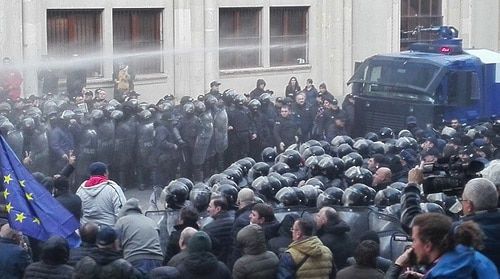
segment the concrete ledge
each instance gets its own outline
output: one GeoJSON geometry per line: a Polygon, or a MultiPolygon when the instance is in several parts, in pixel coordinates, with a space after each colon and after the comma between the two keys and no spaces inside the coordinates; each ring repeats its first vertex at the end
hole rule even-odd
{"type": "Polygon", "coordinates": [[[309,63],[305,65],[295,65],[287,66],[265,67],[254,68],[234,69],[220,70],[219,72],[222,77],[226,76],[243,75],[267,73],[289,72],[296,73],[302,73],[311,72],[312,67],[309,63]]]}

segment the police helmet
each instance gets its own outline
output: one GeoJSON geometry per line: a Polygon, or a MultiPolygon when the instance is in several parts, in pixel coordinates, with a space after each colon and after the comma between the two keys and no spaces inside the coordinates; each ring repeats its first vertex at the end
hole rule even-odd
{"type": "Polygon", "coordinates": [[[217,191],[221,196],[225,198],[227,202],[230,209],[236,209],[237,207],[236,201],[237,203],[238,190],[235,186],[227,184],[223,184],[218,187],[217,191]]]}
{"type": "Polygon", "coordinates": [[[408,137],[399,137],[396,142],[396,148],[400,150],[411,148],[412,143],[408,137]]]}
{"type": "Polygon", "coordinates": [[[271,95],[268,93],[264,93],[259,96],[259,101],[263,104],[271,102],[271,95]]]}
{"type": "Polygon", "coordinates": [[[316,140],[309,140],[307,141],[301,145],[300,144],[299,151],[302,155],[304,151],[308,148],[312,146],[321,146],[320,142],[316,140]]]}
{"type": "Polygon", "coordinates": [[[318,165],[320,160],[318,156],[311,156],[305,161],[305,165],[308,170],[309,170],[311,175],[314,176],[320,175],[321,174],[321,170],[318,165]]]}
{"type": "Polygon", "coordinates": [[[326,141],[323,140],[319,141],[320,145],[324,150],[326,154],[332,154],[332,146],[326,141]]]}
{"type": "Polygon", "coordinates": [[[75,113],[71,110],[64,110],[61,114],[61,119],[67,120],[74,119],[75,117],[75,113]]]}
{"type": "Polygon", "coordinates": [[[152,118],[152,114],[151,111],[147,110],[142,110],[138,115],[141,120],[147,120],[152,118]]]}
{"type": "Polygon", "coordinates": [[[194,104],[192,102],[188,102],[183,105],[183,111],[184,113],[189,115],[194,114],[195,110],[194,104]]]}
{"type": "Polygon", "coordinates": [[[112,111],[110,116],[111,116],[112,119],[117,120],[121,120],[123,117],[123,111],[119,110],[116,110],[112,111]]]}
{"type": "Polygon", "coordinates": [[[395,204],[400,202],[401,194],[402,196],[401,191],[391,187],[387,187],[386,189],[380,190],[376,193],[374,201],[376,206],[381,208],[395,204]]]}
{"type": "Polygon", "coordinates": [[[341,145],[341,144],[348,143],[344,140],[346,139],[342,136],[340,136],[342,135],[336,136],[331,140],[330,144],[334,147],[337,147],[341,145]]]}
{"type": "Polygon", "coordinates": [[[261,154],[262,160],[264,162],[268,163],[272,163],[274,162],[276,157],[278,154],[275,148],[271,147],[268,147],[264,148],[261,154]]]}
{"type": "Polygon", "coordinates": [[[423,213],[436,213],[445,214],[445,210],[439,205],[436,203],[430,202],[426,202],[428,203],[420,203],[420,207],[423,213]]]}
{"type": "Polygon", "coordinates": [[[342,202],[344,206],[365,206],[370,205],[373,200],[372,193],[369,186],[361,183],[356,183],[345,190],[342,198],[342,202]]]}
{"type": "Polygon", "coordinates": [[[260,109],[261,105],[260,101],[256,99],[253,99],[249,101],[248,106],[252,111],[258,111],[260,109]]]}
{"type": "Polygon", "coordinates": [[[266,163],[262,162],[258,162],[254,165],[253,165],[251,169],[249,170],[248,175],[249,182],[251,182],[255,180],[257,178],[261,176],[266,176],[268,175],[270,166],[266,163]]]}
{"type": "Polygon", "coordinates": [[[179,178],[176,179],[176,180],[184,184],[188,187],[189,190],[193,189],[194,185],[192,181],[190,179],[183,177],[179,178]]]}
{"type": "Polygon", "coordinates": [[[352,152],[342,157],[342,161],[344,162],[344,168],[347,169],[353,166],[357,166],[361,167],[363,164],[363,157],[359,154],[355,152],[352,152]]]}
{"type": "Polygon", "coordinates": [[[337,187],[330,187],[319,194],[317,198],[316,207],[319,209],[326,206],[337,206],[342,205],[342,198],[344,194],[343,190],[337,187]]]}
{"type": "Polygon", "coordinates": [[[90,113],[91,118],[95,120],[99,120],[104,118],[104,112],[102,110],[98,109],[94,109],[93,111],[92,109],[91,115],[90,113]]]}
{"type": "Polygon", "coordinates": [[[344,170],[344,163],[340,158],[334,157],[327,157],[323,159],[318,163],[318,167],[320,170],[322,175],[326,176],[327,178],[332,179],[336,178],[340,176],[344,170]]]}
{"type": "Polygon", "coordinates": [[[251,161],[246,158],[242,158],[244,159],[240,159],[234,163],[238,165],[239,165],[242,171],[243,171],[243,175],[246,175],[250,169],[251,169],[253,165],[251,161]]]}
{"type": "Polygon", "coordinates": [[[315,177],[311,177],[313,178],[309,178],[305,183],[305,185],[310,185],[323,190],[326,188],[323,182],[319,179],[315,177]]]}
{"type": "Polygon", "coordinates": [[[283,152],[280,157],[280,161],[287,164],[291,169],[297,169],[301,164],[301,157],[298,151],[294,150],[287,150],[283,152]]]}
{"type": "MultiPolygon", "coordinates": [[[[287,187],[292,186],[288,184],[288,180],[280,174],[276,172],[271,172],[273,173],[269,173],[268,176],[270,178],[270,182],[272,177],[280,183],[279,188],[287,187]]],[[[273,182],[274,184],[274,179],[273,182]]]]}
{"type": "Polygon", "coordinates": [[[337,151],[338,157],[341,158],[346,155],[354,151],[350,145],[346,143],[343,143],[338,146],[337,151]]]}
{"type": "Polygon", "coordinates": [[[291,171],[290,167],[285,163],[281,162],[277,162],[279,163],[275,163],[269,170],[270,174],[272,172],[276,172],[280,174],[283,174],[291,171]]]}
{"type": "Polygon", "coordinates": [[[189,199],[194,207],[199,211],[197,212],[204,212],[208,207],[210,200],[211,196],[211,192],[209,187],[205,185],[206,186],[202,186],[197,184],[191,191],[190,193],[190,197],[189,199]]]}
{"type": "Polygon", "coordinates": [[[405,129],[401,130],[398,134],[398,138],[405,137],[413,137],[413,134],[408,130],[405,129]]]}
{"type": "Polygon", "coordinates": [[[385,147],[384,143],[379,141],[376,141],[371,144],[370,143],[369,149],[369,153],[371,157],[376,154],[380,154],[384,155],[385,153],[385,147]]]}
{"type": "Polygon", "coordinates": [[[406,184],[402,182],[395,182],[391,183],[388,187],[391,187],[398,190],[402,192],[406,186],[406,184]]]}
{"type": "Polygon", "coordinates": [[[187,186],[183,183],[177,180],[173,180],[163,189],[162,194],[164,195],[167,205],[166,207],[174,209],[178,209],[182,208],[189,195],[189,190],[187,186]]]}
{"type": "Polygon", "coordinates": [[[196,101],[194,102],[195,112],[197,114],[201,114],[205,112],[206,111],[206,107],[204,103],[205,102],[200,101],[196,101]]]}
{"type": "Polygon", "coordinates": [[[287,185],[292,187],[297,186],[298,181],[299,182],[296,175],[292,173],[286,173],[282,174],[282,176],[287,182],[287,185]]]}
{"type": "Polygon", "coordinates": [[[381,140],[390,139],[394,138],[394,133],[392,129],[388,127],[382,127],[379,132],[379,136],[381,140]]]}
{"type": "Polygon", "coordinates": [[[363,138],[359,138],[361,139],[356,140],[354,144],[353,145],[353,149],[357,151],[363,158],[368,158],[369,156],[369,147],[371,143],[369,140],[363,138]]]}
{"type": "Polygon", "coordinates": [[[241,182],[243,175],[241,169],[236,165],[232,165],[222,172],[224,173],[223,174],[227,175],[228,178],[238,184],[241,182]]]}
{"type": "Polygon", "coordinates": [[[365,137],[363,138],[365,138],[372,141],[373,142],[377,141],[379,140],[379,136],[375,133],[373,132],[370,132],[366,133],[365,137]]]}
{"type": "Polygon", "coordinates": [[[320,146],[312,146],[306,149],[301,153],[303,160],[307,160],[310,156],[316,156],[325,154],[325,153],[324,149],[320,146]]]}
{"type": "Polygon", "coordinates": [[[205,97],[205,105],[208,107],[212,107],[216,105],[217,103],[217,98],[211,94],[210,94],[205,97]]]}
{"type": "Polygon", "coordinates": [[[245,101],[246,101],[246,97],[240,94],[236,95],[234,99],[234,103],[237,105],[244,105],[245,101]]]}
{"type": "Polygon", "coordinates": [[[305,197],[306,203],[305,205],[308,206],[312,207],[316,206],[318,196],[323,192],[322,190],[311,185],[302,185],[304,186],[297,188],[301,191],[302,191],[305,197]]]}
{"type": "MultiPolygon", "coordinates": [[[[276,183],[271,183],[268,177],[266,176],[261,176],[259,177],[253,181],[251,187],[260,194],[268,200],[270,200],[274,198],[274,196],[278,190],[278,188],[273,187],[277,185],[276,183]]],[[[279,180],[278,183],[279,185],[279,180]]]]}
{"type": "Polygon", "coordinates": [[[300,204],[300,201],[296,191],[295,191],[293,187],[284,187],[277,192],[275,196],[276,200],[277,200],[284,206],[296,206],[300,204]]]}
{"type": "Polygon", "coordinates": [[[346,180],[349,185],[353,185],[357,183],[363,183],[361,184],[371,185],[372,183],[372,173],[367,169],[361,167],[355,166],[353,166],[345,171],[345,174],[346,180]]]}

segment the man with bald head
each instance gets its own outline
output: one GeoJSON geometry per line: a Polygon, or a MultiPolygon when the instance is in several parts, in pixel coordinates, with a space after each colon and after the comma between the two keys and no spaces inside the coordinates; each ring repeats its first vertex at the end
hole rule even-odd
{"type": "Polygon", "coordinates": [[[189,241],[192,237],[197,231],[197,230],[191,227],[187,227],[182,230],[179,240],[179,245],[181,252],[172,257],[169,261],[167,265],[169,266],[176,267],[182,263],[184,259],[188,256],[188,252],[187,249],[189,241]]]}
{"type": "Polygon", "coordinates": [[[493,182],[485,178],[476,178],[471,180],[465,185],[461,200],[464,216],[461,221],[467,221],[471,220],[477,223],[485,235],[484,244],[484,248],[481,252],[493,262],[500,271],[500,211],[497,207],[499,193],[493,182]]]}
{"type": "Polygon", "coordinates": [[[386,187],[392,183],[392,173],[390,169],[386,167],[379,167],[375,172],[373,176],[372,186],[376,191],[385,189],[386,187]]]}
{"type": "Polygon", "coordinates": [[[347,266],[347,258],[352,257],[355,246],[355,243],[348,234],[350,228],[346,222],[342,220],[333,207],[324,207],[316,214],[315,219],[317,231],[317,235],[325,246],[329,248],[333,255],[335,264],[339,270],[347,266]]]}
{"type": "Polygon", "coordinates": [[[31,263],[31,259],[27,251],[20,246],[19,242],[22,237],[18,232],[10,228],[10,224],[4,224],[0,229],[0,268],[3,276],[9,276],[5,278],[22,278],[25,268],[31,263]]]}
{"type": "Polygon", "coordinates": [[[84,257],[89,255],[92,250],[97,248],[96,243],[96,238],[99,228],[96,223],[91,222],[87,222],[89,223],[82,224],[79,229],[79,233],[81,238],[81,243],[80,247],[70,249],[70,256],[68,262],[69,265],[73,266],[77,265],[75,264],[84,257]]]}

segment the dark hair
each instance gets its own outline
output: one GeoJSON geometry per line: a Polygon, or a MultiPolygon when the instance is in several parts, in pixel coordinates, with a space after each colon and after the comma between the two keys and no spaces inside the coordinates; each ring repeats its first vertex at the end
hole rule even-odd
{"type": "Polygon", "coordinates": [[[321,83],[319,86],[319,88],[323,88],[326,89],[327,88],[325,83],[321,83]]]}
{"type": "Polygon", "coordinates": [[[313,81],[311,78],[308,78],[306,82],[309,83],[311,83],[312,85],[313,81]]]}
{"type": "Polygon", "coordinates": [[[252,210],[254,210],[258,213],[260,218],[264,218],[264,222],[270,222],[274,220],[275,220],[274,210],[273,209],[270,205],[262,203],[258,203],[253,206],[252,210]]]}
{"type": "Polygon", "coordinates": [[[379,254],[379,244],[374,241],[370,240],[364,240],[357,246],[354,253],[354,257],[358,265],[371,267],[374,268],[376,267],[376,259],[379,254]]]}
{"type": "Polygon", "coordinates": [[[215,207],[220,207],[222,211],[227,211],[228,209],[228,204],[225,198],[221,196],[217,197],[212,199],[212,200],[215,207]]]}
{"type": "Polygon", "coordinates": [[[58,176],[60,177],[55,178],[53,184],[54,182],[54,188],[58,190],[65,190],[69,189],[69,181],[66,177],[62,176],[58,176]]]}
{"type": "Polygon", "coordinates": [[[328,224],[336,224],[340,222],[340,218],[335,210],[331,208],[328,208],[324,210],[326,219],[327,219],[328,224]]]}
{"type": "Polygon", "coordinates": [[[291,111],[291,107],[288,105],[284,105],[280,108],[283,109],[284,109],[284,108],[288,110],[289,111],[291,111]]]}
{"type": "Polygon", "coordinates": [[[42,244],[41,257],[42,262],[49,265],[58,265],[67,263],[69,256],[69,246],[67,240],[59,236],[52,236],[46,241],[42,244]]]}
{"type": "Polygon", "coordinates": [[[99,229],[98,225],[94,223],[90,222],[89,222],[80,226],[79,231],[81,239],[83,242],[88,243],[95,244],[96,242],[97,233],[99,229]]]}
{"type": "Polygon", "coordinates": [[[460,222],[452,225],[450,232],[449,240],[447,249],[449,250],[453,249],[456,245],[461,244],[465,246],[471,247],[477,250],[480,250],[484,248],[483,239],[485,236],[478,224],[472,221],[466,221],[464,222],[460,222]]]}
{"type": "Polygon", "coordinates": [[[310,218],[306,218],[302,217],[296,221],[297,225],[304,236],[312,236],[313,234],[314,227],[314,223],[310,218]]]}
{"type": "Polygon", "coordinates": [[[429,242],[432,244],[433,248],[439,251],[444,252],[450,247],[449,243],[448,236],[452,223],[450,218],[442,214],[438,213],[424,213],[416,216],[413,221],[412,227],[418,226],[418,233],[419,237],[422,242],[429,242]]]}
{"type": "Polygon", "coordinates": [[[182,208],[181,207],[179,214],[179,219],[183,221],[183,225],[189,226],[194,228],[196,229],[198,228],[197,224],[198,218],[198,213],[196,209],[194,207],[190,206],[186,206],[182,208]],[[196,225],[196,227],[193,226],[196,225]]]}

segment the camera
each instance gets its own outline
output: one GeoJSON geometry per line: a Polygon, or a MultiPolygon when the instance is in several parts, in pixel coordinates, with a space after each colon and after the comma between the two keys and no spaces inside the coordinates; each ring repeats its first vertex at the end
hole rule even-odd
{"type": "Polygon", "coordinates": [[[448,158],[440,158],[437,162],[430,164],[424,164],[423,169],[424,176],[423,189],[424,193],[427,194],[443,192],[447,195],[454,196],[452,195],[458,196],[462,193],[465,185],[468,181],[474,178],[481,177],[479,173],[484,168],[484,164],[481,161],[475,160],[468,162],[462,162],[458,156],[452,156],[448,158]]]}

